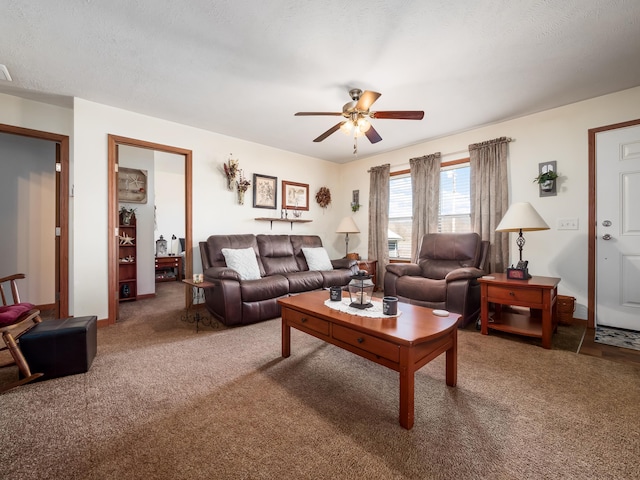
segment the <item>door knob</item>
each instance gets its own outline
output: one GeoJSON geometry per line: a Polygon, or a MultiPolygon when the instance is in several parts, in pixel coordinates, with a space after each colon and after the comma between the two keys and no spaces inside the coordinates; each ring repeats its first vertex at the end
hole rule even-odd
{"type": "Polygon", "coordinates": [[[602,237],[603,240],[609,240],[613,237],[609,234],[604,234],[602,237]]]}
{"type": "Polygon", "coordinates": [[[602,224],[604,227],[608,227],[612,225],[612,222],[608,220],[604,220],[602,223],[602,224]]]}

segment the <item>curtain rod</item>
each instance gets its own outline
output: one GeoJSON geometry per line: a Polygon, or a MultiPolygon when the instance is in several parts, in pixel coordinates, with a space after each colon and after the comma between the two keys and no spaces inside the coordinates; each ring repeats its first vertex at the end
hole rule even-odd
{"type": "MultiPolygon", "coordinates": [[[[469,153],[469,148],[461,150],[447,153],[441,153],[441,157],[447,156],[456,155],[463,153],[469,153]]],[[[409,163],[407,162],[401,164],[397,164],[389,165],[391,169],[399,167],[405,166],[409,163]]],[[[515,141],[515,139],[507,136],[506,141],[509,143],[515,141]]],[[[370,173],[370,169],[368,169],[366,173],[370,173]]]]}

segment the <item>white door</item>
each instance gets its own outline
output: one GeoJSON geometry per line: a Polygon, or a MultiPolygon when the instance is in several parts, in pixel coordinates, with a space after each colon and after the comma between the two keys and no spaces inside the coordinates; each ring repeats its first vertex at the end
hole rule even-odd
{"type": "Polygon", "coordinates": [[[614,327],[640,331],[640,125],[599,132],[596,136],[596,182],[597,186],[596,225],[597,238],[596,245],[596,325],[614,327]]]}

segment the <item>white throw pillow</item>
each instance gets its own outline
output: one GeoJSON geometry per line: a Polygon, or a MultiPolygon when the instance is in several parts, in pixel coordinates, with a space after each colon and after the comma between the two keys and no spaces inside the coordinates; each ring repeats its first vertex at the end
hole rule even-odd
{"type": "Polygon", "coordinates": [[[223,248],[221,251],[225,259],[227,267],[237,271],[242,280],[253,280],[261,278],[260,272],[255,253],[254,248],[236,249],[223,248]]]}
{"type": "Polygon", "coordinates": [[[310,271],[324,271],[333,270],[333,267],[327,252],[323,247],[319,247],[315,248],[302,248],[303,253],[305,257],[310,271]]]}

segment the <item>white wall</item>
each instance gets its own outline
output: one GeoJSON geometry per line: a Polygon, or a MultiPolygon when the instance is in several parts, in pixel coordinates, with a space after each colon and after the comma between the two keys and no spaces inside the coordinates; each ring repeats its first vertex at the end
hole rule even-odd
{"type": "MultiPolygon", "coordinates": [[[[352,179],[341,194],[349,197],[352,189],[359,189],[363,207],[353,216],[361,230],[359,247],[350,240],[350,250],[355,250],[365,258],[367,254],[367,217],[369,189],[369,177],[365,170],[373,166],[391,163],[392,171],[408,168],[410,158],[441,151],[444,161],[468,157],[468,145],[502,136],[511,137],[516,141],[509,143],[509,177],[510,203],[524,201],[530,202],[550,226],[551,230],[526,233],[523,257],[529,261],[531,274],[560,277],[559,294],[577,297],[576,318],[587,318],[588,210],[588,129],[640,118],[640,87],[600,97],[424,143],[381,155],[346,164],[342,170],[342,177],[352,179]],[[537,184],[531,183],[538,172],[538,163],[556,160],[560,176],[557,197],[539,197],[537,184]],[[579,218],[579,230],[557,230],[557,220],[568,217],[579,218]]],[[[515,241],[516,235],[511,235],[511,262],[517,261],[518,250],[515,241]]],[[[348,198],[341,200],[344,215],[348,213],[348,198]]]]}
{"type": "MultiPolygon", "coordinates": [[[[259,173],[278,177],[278,206],[281,200],[281,179],[310,184],[310,210],[302,217],[313,219],[313,223],[294,225],[294,233],[319,234],[332,257],[343,256],[344,237],[334,233],[339,220],[350,213],[351,190],[359,189],[363,208],[353,215],[362,233],[350,237],[350,250],[367,257],[367,215],[369,188],[368,167],[390,162],[394,169],[407,168],[409,158],[439,151],[449,160],[466,156],[467,145],[505,135],[516,139],[509,145],[510,201],[530,201],[552,227],[551,231],[531,232],[526,237],[525,255],[534,274],[562,277],[559,293],[576,296],[578,305],[576,317],[586,318],[587,288],[587,232],[588,196],[587,173],[587,129],[639,118],[640,87],[408,147],[394,152],[339,165],[75,98],[71,122],[68,110],[0,94],[0,122],[70,135],[72,139],[71,158],[72,166],[71,181],[76,193],[71,203],[71,313],[77,316],[95,314],[102,318],[107,317],[107,133],[115,134],[193,150],[193,179],[194,273],[202,271],[196,244],[214,233],[292,233],[287,223],[275,223],[271,231],[268,222],[256,222],[254,217],[279,215],[279,210],[253,209],[249,195],[244,205],[238,205],[234,193],[228,192],[220,168],[231,152],[248,175],[259,173]],[[538,162],[556,160],[561,177],[558,196],[539,198],[537,186],[531,182],[538,170],[538,162]],[[324,212],[314,201],[315,192],[322,186],[329,186],[334,200],[324,212]],[[576,216],[581,222],[577,231],[557,231],[557,219],[576,216]]],[[[517,250],[513,241],[512,252],[517,250]]]]}
{"type": "Polygon", "coordinates": [[[0,231],[2,231],[2,255],[0,255],[0,277],[22,272],[27,278],[18,282],[18,288],[22,301],[40,305],[55,304],[55,251],[56,201],[55,146],[53,142],[14,135],[0,133],[0,167],[2,171],[0,178],[0,231]]]}
{"type": "MultiPolygon", "coordinates": [[[[249,196],[244,205],[238,205],[235,194],[226,190],[225,179],[220,167],[232,152],[248,176],[259,173],[278,177],[278,182],[286,180],[310,184],[310,212],[305,212],[303,218],[313,219],[312,223],[294,225],[293,233],[320,234],[333,258],[342,254],[331,247],[337,220],[330,206],[325,213],[314,201],[315,192],[323,185],[337,192],[339,181],[335,164],[275,149],[190,127],[75,98],[73,112],[75,125],[73,152],[75,160],[75,217],[73,233],[74,244],[73,257],[83,260],[76,263],[73,288],[76,296],[72,311],[76,316],[94,314],[106,319],[108,313],[107,242],[107,134],[113,134],[193,150],[193,208],[194,272],[202,272],[197,243],[212,234],[229,233],[246,233],[291,234],[290,224],[275,223],[272,231],[268,222],[257,222],[253,218],[264,216],[279,216],[279,210],[254,209],[249,196]]],[[[280,203],[281,188],[277,196],[280,203]]]]}
{"type": "MultiPolygon", "coordinates": [[[[184,156],[162,152],[154,152],[155,180],[154,178],[155,194],[156,220],[154,235],[156,240],[162,235],[167,241],[169,253],[172,247],[172,236],[176,235],[177,239],[185,237],[185,166],[184,156]]],[[[176,246],[179,254],[179,245],[176,246]]]]}

